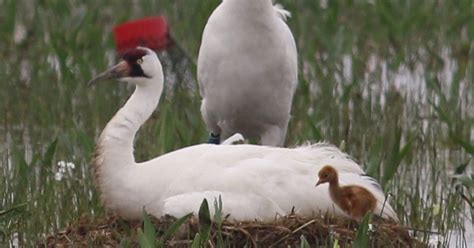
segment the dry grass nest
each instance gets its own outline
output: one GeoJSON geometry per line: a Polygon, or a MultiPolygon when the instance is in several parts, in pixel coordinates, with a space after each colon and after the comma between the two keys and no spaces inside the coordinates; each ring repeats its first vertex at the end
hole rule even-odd
{"type": "MultiPolygon", "coordinates": [[[[236,222],[224,221],[220,231],[226,247],[300,247],[302,234],[312,247],[332,247],[337,240],[340,247],[352,247],[356,234],[358,224],[352,221],[333,217],[303,218],[296,215],[278,217],[272,222],[259,222],[255,221],[243,222],[236,222]]],[[[131,247],[139,247],[137,235],[137,230],[142,227],[142,221],[126,221],[114,216],[99,219],[85,216],[69,226],[64,230],[45,238],[37,243],[38,247],[116,247],[120,246],[131,247]]],[[[372,247],[428,247],[408,234],[408,230],[397,224],[380,220],[373,220],[370,235],[370,242],[372,247]]],[[[195,234],[199,231],[199,225],[196,218],[191,218],[169,239],[165,243],[165,247],[190,247],[195,234]]],[[[157,230],[157,239],[176,219],[172,217],[163,217],[159,219],[151,218],[157,230]]],[[[217,237],[217,225],[213,223],[210,240],[206,243],[208,247],[216,247],[217,237]]]]}

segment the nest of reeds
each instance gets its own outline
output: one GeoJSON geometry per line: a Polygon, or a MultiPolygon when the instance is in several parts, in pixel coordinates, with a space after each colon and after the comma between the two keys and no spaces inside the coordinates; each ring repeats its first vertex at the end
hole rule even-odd
{"type": "MultiPolygon", "coordinates": [[[[204,245],[208,247],[217,247],[218,239],[222,240],[225,247],[299,247],[304,240],[312,247],[333,247],[336,242],[341,247],[352,247],[355,240],[358,223],[344,219],[331,217],[303,218],[296,215],[277,217],[273,222],[259,222],[255,221],[241,222],[224,221],[220,227],[213,223],[209,240],[204,245]]],[[[64,230],[49,236],[37,243],[38,247],[116,247],[120,246],[131,247],[139,247],[137,232],[142,226],[142,222],[138,221],[133,222],[125,221],[117,217],[112,216],[101,219],[93,219],[89,217],[82,217],[77,222],[73,223],[64,230]]],[[[428,247],[408,234],[407,229],[397,224],[380,220],[373,220],[368,234],[370,247],[428,247]]],[[[199,224],[197,218],[191,218],[181,226],[173,236],[163,242],[166,247],[191,247],[195,234],[199,232],[199,224]]],[[[176,219],[172,217],[164,217],[159,219],[151,218],[157,232],[157,239],[168,229],[176,219]]]]}

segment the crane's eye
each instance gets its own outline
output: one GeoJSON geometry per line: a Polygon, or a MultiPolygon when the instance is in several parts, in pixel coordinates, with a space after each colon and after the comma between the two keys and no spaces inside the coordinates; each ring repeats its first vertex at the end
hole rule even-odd
{"type": "Polygon", "coordinates": [[[143,61],[142,59],[137,59],[136,63],[140,65],[144,62],[143,61]]]}

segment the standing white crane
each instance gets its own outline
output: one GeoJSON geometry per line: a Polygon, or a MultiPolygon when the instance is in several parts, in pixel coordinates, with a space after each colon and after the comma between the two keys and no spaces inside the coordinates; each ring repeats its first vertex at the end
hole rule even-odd
{"type": "Polygon", "coordinates": [[[282,146],[285,140],[293,96],[297,85],[297,52],[294,38],[284,19],[290,14],[277,5],[273,7],[272,0],[223,0],[221,4],[213,11],[205,27],[200,48],[197,67],[198,81],[202,98],[201,112],[204,120],[211,133],[209,143],[218,143],[221,136],[225,138],[235,133],[241,133],[245,138],[258,139],[262,145],[282,146]]]}
{"type": "Polygon", "coordinates": [[[384,194],[374,180],[363,175],[363,170],[345,154],[336,148],[325,144],[315,144],[291,149],[253,145],[222,145],[204,144],[196,145],[174,151],[144,162],[136,163],[133,152],[133,143],[135,135],[140,127],[150,116],[158,104],[163,86],[163,73],[159,59],[152,50],[145,48],[137,48],[126,53],[120,63],[91,80],[90,85],[102,79],[118,78],[122,81],[127,81],[135,85],[135,90],[127,102],[107,124],[98,140],[92,165],[95,171],[96,183],[104,205],[109,210],[126,219],[141,219],[143,206],[151,214],[158,217],[168,214],[176,217],[180,217],[190,212],[198,212],[199,206],[204,198],[212,201],[221,195],[224,215],[230,214],[230,219],[239,220],[273,220],[276,214],[285,215],[290,214],[294,206],[294,213],[309,217],[319,213],[333,212],[337,215],[344,215],[342,211],[333,205],[330,199],[327,185],[314,187],[316,173],[326,164],[332,165],[338,172],[341,185],[349,184],[361,185],[372,193],[377,201],[376,212],[384,218],[397,220],[397,216],[388,203],[383,207],[385,200],[384,194]]]}

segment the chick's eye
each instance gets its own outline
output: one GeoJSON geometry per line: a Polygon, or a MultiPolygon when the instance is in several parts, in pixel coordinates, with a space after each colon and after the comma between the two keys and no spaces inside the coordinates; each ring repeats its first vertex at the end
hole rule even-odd
{"type": "Polygon", "coordinates": [[[137,59],[136,63],[140,65],[144,62],[143,61],[142,59],[137,59]]]}

